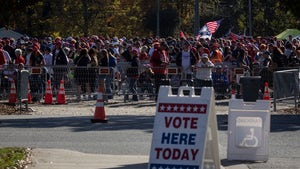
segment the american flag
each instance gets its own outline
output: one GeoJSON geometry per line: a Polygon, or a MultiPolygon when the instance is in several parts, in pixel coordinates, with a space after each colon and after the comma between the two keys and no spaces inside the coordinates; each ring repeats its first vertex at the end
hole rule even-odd
{"type": "Polygon", "coordinates": [[[211,34],[215,33],[217,29],[218,29],[223,19],[220,19],[220,20],[209,22],[206,23],[206,25],[211,34]]]}

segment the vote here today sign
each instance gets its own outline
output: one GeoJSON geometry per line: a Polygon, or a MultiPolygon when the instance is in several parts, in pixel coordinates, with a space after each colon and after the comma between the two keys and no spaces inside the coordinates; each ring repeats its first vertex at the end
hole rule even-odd
{"type": "Polygon", "coordinates": [[[207,130],[209,102],[204,103],[200,101],[198,96],[194,99],[189,99],[185,103],[185,99],[178,96],[178,99],[172,98],[160,99],[161,102],[157,102],[157,110],[155,118],[150,156],[150,160],[148,169],[200,169],[201,161],[204,157],[205,142],[206,132],[207,130]]]}

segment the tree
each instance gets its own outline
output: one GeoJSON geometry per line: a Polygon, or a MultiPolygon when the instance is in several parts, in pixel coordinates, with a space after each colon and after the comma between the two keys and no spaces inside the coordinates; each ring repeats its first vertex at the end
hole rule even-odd
{"type": "MultiPolygon", "coordinates": [[[[125,36],[129,37],[138,36],[152,36],[156,31],[156,1],[134,0],[82,0],[78,1],[68,0],[4,0],[1,4],[0,9],[1,13],[0,18],[0,27],[5,26],[22,32],[31,36],[84,36],[88,35],[117,36],[125,36]]],[[[272,36],[287,28],[300,28],[300,13],[297,12],[299,5],[298,0],[282,0],[276,1],[268,0],[264,1],[256,0],[252,0],[252,23],[254,36],[272,36]]],[[[231,28],[233,32],[241,34],[248,31],[248,4],[249,0],[220,0],[216,1],[204,0],[200,2],[200,27],[202,27],[206,22],[222,18],[224,19],[219,29],[214,36],[221,37],[231,28]]],[[[160,0],[160,31],[162,36],[174,36],[176,32],[183,31],[187,34],[193,34],[194,30],[194,0],[160,0]]]]}

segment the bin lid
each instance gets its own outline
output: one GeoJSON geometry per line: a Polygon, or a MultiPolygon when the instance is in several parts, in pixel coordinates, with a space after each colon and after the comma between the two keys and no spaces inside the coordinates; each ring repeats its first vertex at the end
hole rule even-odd
{"type": "Polygon", "coordinates": [[[252,79],[260,79],[262,77],[260,76],[242,76],[239,78],[252,79]]]}

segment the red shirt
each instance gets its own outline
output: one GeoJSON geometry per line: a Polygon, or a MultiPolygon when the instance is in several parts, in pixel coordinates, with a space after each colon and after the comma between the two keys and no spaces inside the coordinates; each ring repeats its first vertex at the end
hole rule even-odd
{"type": "Polygon", "coordinates": [[[6,63],[6,60],[3,52],[0,48],[0,65],[2,65],[6,63]]]}
{"type": "Polygon", "coordinates": [[[139,59],[141,61],[143,61],[148,60],[148,56],[146,52],[142,52],[141,54],[140,52],[139,59]]]}
{"type": "Polygon", "coordinates": [[[151,57],[150,62],[151,63],[153,72],[157,74],[166,74],[167,72],[167,71],[166,67],[169,61],[168,62],[168,58],[165,50],[159,50],[155,49],[151,57]]]}
{"type": "Polygon", "coordinates": [[[21,63],[25,64],[25,60],[23,56],[19,55],[21,56],[18,56],[15,60],[15,64],[20,64],[21,63]]]}

